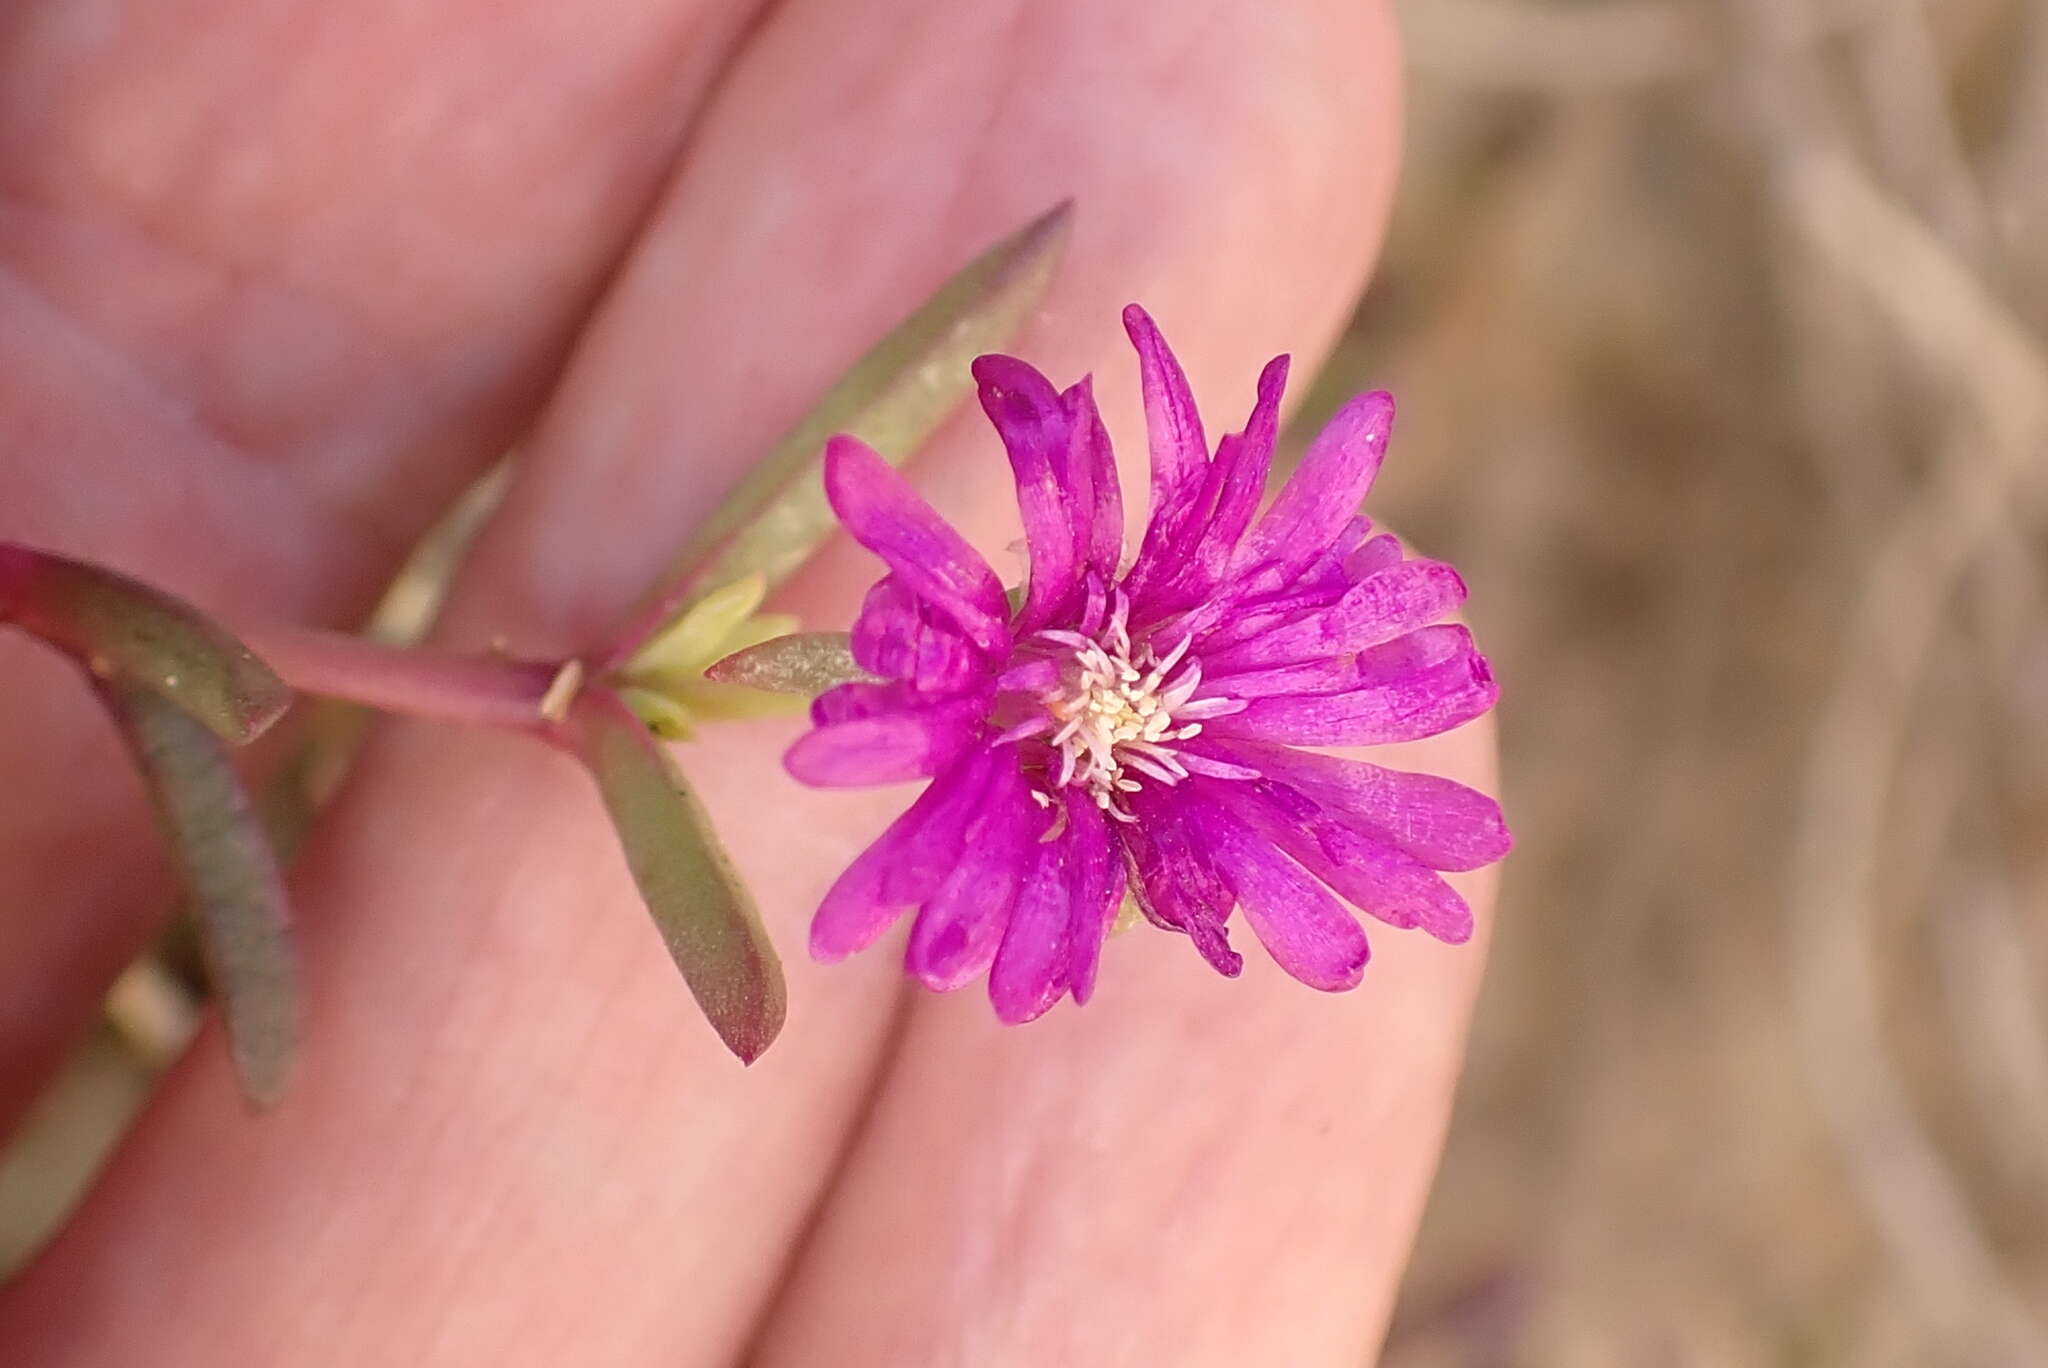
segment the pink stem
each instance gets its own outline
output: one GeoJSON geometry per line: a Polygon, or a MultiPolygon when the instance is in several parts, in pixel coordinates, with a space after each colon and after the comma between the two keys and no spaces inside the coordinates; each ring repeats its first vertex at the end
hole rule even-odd
{"type": "Polygon", "coordinates": [[[242,631],[241,639],[292,688],[415,717],[546,733],[554,728],[541,706],[562,667],[553,663],[395,647],[358,637],[303,628],[283,627],[242,631]]]}

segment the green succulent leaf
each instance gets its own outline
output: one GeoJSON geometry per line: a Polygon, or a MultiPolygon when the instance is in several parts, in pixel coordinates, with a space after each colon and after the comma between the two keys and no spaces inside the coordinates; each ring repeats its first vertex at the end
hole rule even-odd
{"type": "Polygon", "coordinates": [[[288,905],[277,861],[262,824],[219,739],[181,706],[137,685],[108,680],[99,689],[139,767],[197,927],[206,965],[222,1012],[234,1069],[245,1096],[257,1108],[269,1107],[281,1097],[299,1044],[302,1008],[297,968],[287,934],[288,905]]]}
{"type": "Polygon", "coordinates": [[[854,663],[848,633],[839,632],[809,632],[781,636],[734,652],[706,668],[704,677],[717,683],[779,693],[814,697],[842,683],[872,681],[877,678],[854,663]]]}
{"type": "Polygon", "coordinates": [[[275,674],[233,635],[182,600],[132,578],[98,566],[14,544],[0,543],[0,621],[10,621],[70,654],[100,679],[138,686],[174,703],[223,739],[242,745],[261,733],[288,708],[292,695],[275,674]]]}
{"type": "Polygon", "coordinates": [[[1110,936],[1120,935],[1141,925],[1146,919],[1139,897],[1134,891],[1127,888],[1111,927],[1110,936]]]}
{"type": "Polygon", "coordinates": [[[612,664],[626,656],[706,592],[758,573],[770,588],[787,578],[832,533],[835,523],[823,492],[822,455],[827,438],[842,433],[856,435],[893,463],[903,462],[930,436],[971,389],[970,364],[975,357],[1010,343],[1043,296],[1068,235],[1072,202],[1063,203],[980,254],[868,352],[742,480],[685,545],[649,624],[622,643],[612,664]]]}
{"type": "Polygon", "coordinates": [[[565,733],[596,780],[637,885],[668,948],[703,1012],[726,1045],[745,1063],[751,1063],[767,1049],[781,1029],[787,1009],[781,965],[752,901],[694,791],[646,726],[608,688],[593,687],[580,694],[565,724],[565,733]]]}

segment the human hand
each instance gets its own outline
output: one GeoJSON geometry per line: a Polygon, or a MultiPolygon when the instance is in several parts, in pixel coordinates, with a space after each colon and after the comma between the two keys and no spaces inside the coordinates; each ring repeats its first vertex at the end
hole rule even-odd
{"type": "MultiPolygon", "coordinates": [[[[1188,16],[1179,4],[692,3],[260,6],[249,0],[166,0],[151,7],[26,3],[0,21],[0,160],[14,205],[0,214],[0,475],[5,533],[142,573],[224,616],[350,622],[443,501],[535,422],[514,491],[458,583],[445,637],[564,652],[611,626],[693,521],[864,345],[976,249],[1066,195],[1079,201],[1074,241],[1039,324],[1016,349],[1062,381],[1092,368],[1128,459],[1137,403],[1117,310],[1137,298],[1158,312],[1203,398],[1234,418],[1267,356],[1293,349],[1306,372],[1343,321],[1385,215],[1399,139],[1398,69],[1384,6],[1301,0],[1188,16]]],[[[784,1362],[1356,1362],[1378,1339],[1435,1159],[1481,951],[1382,933],[1364,987],[1339,999],[1305,991],[1252,953],[1242,980],[1217,980],[1187,947],[1144,930],[1110,944],[1095,1001],[1002,1029],[976,993],[938,999],[906,987],[884,952],[827,970],[801,960],[802,926],[826,882],[898,806],[893,796],[801,791],[776,764],[795,724],[721,728],[685,753],[789,956],[790,1026],[762,1063],[741,1071],[704,1026],[646,921],[585,778],[565,759],[513,739],[394,722],[383,729],[293,873],[311,1016],[300,1076],[275,1115],[243,1119],[221,1050],[200,1048],[177,1070],[79,1219],[0,1304],[0,1361],[36,1363],[488,1363],[784,1362]]],[[[17,1107],[167,905],[145,816],[100,721],[57,668],[9,644],[0,899],[0,1108],[17,1107]]],[[[991,438],[974,420],[950,430],[914,468],[940,508],[994,550],[1017,536],[1009,482],[991,438]]],[[[788,605],[820,626],[846,621],[872,571],[840,545],[795,585],[788,605]]],[[[1468,727],[1401,762],[1487,784],[1489,734],[1468,727]]],[[[1485,917],[1489,877],[1459,880],[1485,917]]]]}

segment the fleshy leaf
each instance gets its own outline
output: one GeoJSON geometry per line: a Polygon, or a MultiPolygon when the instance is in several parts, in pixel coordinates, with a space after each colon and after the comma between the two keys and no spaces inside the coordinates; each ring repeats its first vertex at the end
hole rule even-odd
{"type": "Polygon", "coordinates": [[[280,716],[290,704],[291,693],[276,675],[233,635],[182,600],[146,584],[105,568],[9,543],[0,543],[0,621],[10,621],[77,658],[97,678],[139,686],[176,704],[223,739],[239,744],[252,740],[280,716]]]}
{"type": "Polygon", "coordinates": [[[1134,882],[1126,886],[1108,934],[1112,937],[1120,935],[1135,928],[1145,920],[1140,899],[1139,886],[1134,882]]]}
{"type": "Polygon", "coordinates": [[[824,496],[821,466],[826,439],[836,434],[855,435],[894,464],[908,459],[971,390],[970,362],[1009,343],[1042,296],[1068,234],[1072,203],[1063,203],[983,252],[871,349],[745,477],[683,547],[673,573],[674,585],[663,591],[640,629],[628,632],[605,663],[614,667],[709,589],[759,572],[771,588],[788,577],[837,527],[824,496]]]}
{"type": "Polygon", "coordinates": [[[256,1108],[272,1106],[283,1092],[300,1037],[301,1003],[297,970],[287,935],[288,909],[276,858],[257,813],[229,763],[221,742],[181,707],[139,686],[107,681],[99,688],[138,764],[196,922],[210,978],[221,1007],[234,1069],[244,1094],[256,1108]]]}
{"type": "Polygon", "coordinates": [[[683,704],[661,692],[629,686],[621,686],[615,694],[625,706],[657,736],[664,740],[683,741],[694,739],[697,719],[683,704]]]}
{"type": "Polygon", "coordinates": [[[774,692],[814,697],[845,682],[872,682],[877,678],[854,662],[849,633],[814,632],[786,635],[737,651],[705,669],[705,677],[712,682],[774,692]]]}
{"type": "Polygon", "coordinates": [[[735,721],[800,715],[804,710],[804,699],[791,694],[759,691],[749,688],[702,680],[674,688],[670,696],[698,723],[735,721]]]}
{"type": "Polygon", "coordinates": [[[794,616],[758,612],[767,588],[761,576],[754,573],[710,592],[689,608],[614,674],[618,696],[663,739],[690,739],[700,723],[789,714],[800,704],[783,696],[706,679],[705,669],[727,655],[794,632],[798,624],[794,616]]]}
{"type": "Polygon", "coordinates": [[[722,586],[705,595],[637,653],[621,672],[637,680],[661,677],[701,677],[704,668],[725,653],[724,643],[759,609],[767,591],[764,578],[756,572],[722,586]]]}
{"type": "Polygon", "coordinates": [[[670,951],[703,1012],[726,1045],[746,1064],[759,1057],[779,1033],[786,1013],[786,993],[779,959],[765,932],[752,899],[732,865],[703,806],[661,746],[616,695],[603,688],[589,688],[578,698],[564,728],[598,785],[636,883],[670,951]]]}

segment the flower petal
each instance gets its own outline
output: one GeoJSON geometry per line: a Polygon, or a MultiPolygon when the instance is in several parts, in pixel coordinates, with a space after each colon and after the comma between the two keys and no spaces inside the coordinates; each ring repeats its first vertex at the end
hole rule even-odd
{"type": "Polygon", "coordinates": [[[1176,638],[1185,634],[1194,636],[1198,657],[1205,659],[1326,609],[1341,599],[1349,586],[1325,586],[1280,594],[1240,597],[1228,588],[1184,615],[1167,620],[1158,633],[1176,638]]]}
{"type": "Polygon", "coordinates": [[[933,896],[945,876],[961,861],[968,823],[981,811],[981,800],[997,757],[990,748],[970,752],[934,779],[916,801],[840,875],[823,899],[810,927],[810,947],[813,957],[823,962],[835,962],[867,947],[907,910],[933,896]]]}
{"type": "Polygon", "coordinates": [[[1135,597],[1140,596],[1153,577],[1173,564],[1176,552],[1183,551],[1204,506],[1202,497],[1208,485],[1209,454],[1199,415],[1184,373],[1149,315],[1134,303],[1124,310],[1125,328],[1139,356],[1151,462],[1151,501],[1144,538],[1125,586],[1135,597]]]}
{"type": "Polygon", "coordinates": [[[951,620],[975,645],[994,657],[1008,652],[1007,603],[1001,583],[983,558],[910,487],[896,470],[859,440],[844,435],[831,438],[825,456],[826,494],[836,514],[856,540],[883,559],[903,584],[951,620]]]}
{"type": "Polygon", "coordinates": [[[1256,513],[1266,485],[1277,439],[1279,409],[1290,362],[1284,354],[1269,363],[1259,379],[1257,399],[1243,430],[1223,437],[1190,520],[1181,536],[1182,546],[1163,545],[1157,549],[1167,563],[1133,568],[1134,601],[1141,613],[1168,611],[1196,604],[1209,597],[1224,577],[1236,547],[1256,513]]]}
{"type": "Polygon", "coordinates": [[[1236,902],[1209,859],[1203,839],[1193,828],[1182,798],[1170,790],[1154,786],[1135,797],[1133,807],[1141,821],[1118,832],[1137,877],[1133,888],[1148,919],[1158,926],[1188,935],[1205,961],[1226,977],[1235,977],[1242,972],[1242,957],[1229,947],[1226,922],[1236,902]]]}
{"type": "Polygon", "coordinates": [[[908,682],[899,680],[880,683],[857,681],[829,688],[812,701],[810,712],[813,723],[820,726],[868,718],[925,706],[933,701],[923,696],[908,682]]]}
{"type": "Polygon", "coordinates": [[[963,857],[921,908],[906,950],[906,970],[935,991],[952,991],[987,971],[996,955],[1032,857],[1034,842],[1048,820],[1045,811],[1032,802],[1022,774],[1013,762],[999,766],[985,795],[981,811],[967,832],[963,857]]]}
{"type": "Polygon", "coordinates": [[[1189,773],[1227,780],[1247,780],[1261,777],[1261,771],[1251,766],[1219,758],[1222,743],[1212,743],[1206,752],[1193,749],[1194,743],[1184,741],[1176,744],[1176,758],[1189,773]]]}
{"type": "Polygon", "coordinates": [[[908,781],[933,775],[950,763],[982,734],[988,701],[979,693],[938,703],[881,710],[858,715],[833,715],[840,706],[833,696],[890,687],[854,684],[844,685],[820,697],[812,711],[818,727],[797,740],[785,755],[785,767],[798,781],[817,787],[861,787],[908,781]]]}
{"type": "Polygon", "coordinates": [[[892,573],[877,582],[868,592],[850,637],[850,650],[855,663],[874,674],[907,682],[919,693],[938,694],[958,692],[984,672],[984,662],[978,651],[892,573]]]}
{"type": "Polygon", "coordinates": [[[1347,578],[1354,583],[1399,563],[1405,554],[1398,538],[1391,535],[1383,534],[1365,540],[1345,557],[1344,567],[1347,578]]]}
{"type": "Polygon", "coordinates": [[[1342,407],[1310,445],[1302,462],[1260,522],[1246,538],[1232,567],[1249,575],[1254,583],[1275,589],[1289,584],[1331,545],[1354,516],[1369,491],[1384,458],[1394,415],[1393,399],[1383,391],[1358,396],[1342,407]]]}
{"type": "Polygon", "coordinates": [[[1059,687],[1063,673],[1058,660],[1047,657],[1017,659],[995,680],[995,687],[998,692],[1010,691],[1041,695],[1059,687]]]}
{"type": "Polygon", "coordinates": [[[1218,574],[1251,524],[1265,491],[1277,440],[1280,408],[1291,360],[1283,354],[1270,361],[1258,378],[1255,404],[1242,431],[1226,436],[1220,443],[1214,464],[1222,470],[1216,503],[1197,554],[1218,574]]]}
{"type": "Polygon", "coordinates": [[[1252,699],[1263,697],[1329,695],[1401,682],[1425,670],[1474,650],[1470,630],[1459,624],[1438,624],[1407,630],[1395,638],[1359,649],[1332,646],[1331,652],[1293,663],[1264,669],[1206,672],[1195,697],[1252,699]]]}
{"type": "Polygon", "coordinates": [[[1113,449],[1092,392],[1092,381],[1086,377],[1061,395],[1069,416],[1070,443],[1063,482],[1075,492],[1075,506],[1087,520],[1085,567],[1105,582],[1115,576],[1122,557],[1124,529],[1120,484],[1113,449]]]}
{"type": "Polygon", "coordinates": [[[1488,795],[1440,776],[1389,769],[1360,760],[1256,742],[1212,740],[1206,737],[1184,745],[1183,763],[1197,773],[1196,759],[1235,765],[1297,788],[1319,802],[1349,827],[1387,843],[1435,869],[1456,871],[1480,868],[1507,855],[1513,844],[1498,803],[1488,795]]]}
{"type": "Polygon", "coordinates": [[[1313,587],[1335,590],[1338,596],[1363,576],[1353,571],[1353,563],[1360,558],[1360,551],[1373,540],[1371,520],[1361,514],[1346,521],[1329,545],[1294,579],[1292,587],[1298,591],[1313,587]]]}
{"type": "Polygon", "coordinates": [[[1010,1025],[1028,1022],[1043,1014],[1066,993],[1072,949],[1074,903],[1084,891],[1077,885],[1071,827],[1054,840],[1038,842],[1026,857],[1029,863],[989,975],[989,995],[999,1018],[1010,1025]]]}
{"type": "Polygon", "coordinates": [[[1089,531],[1081,516],[1081,492],[1061,477],[1070,472],[1071,414],[1058,393],[1038,370],[1013,357],[986,354],[972,364],[982,406],[999,433],[1012,467],[1029,556],[1031,577],[1016,629],[1021,633],[1049,623],[1077,588],[1089,531]]]}
{"type": "Polygon", "coordinates": [[[1366,684],[1357,655],[1336,655],[1263,669],[1247,669],[1224,676],[1214,676],[1204,671],[1203,696],[1225,696],[1247,700],[1261,697],[1325,695],[1352,690],[1366,684]]]}
{"type": "Polygon", "coordinates": [[[1396,683],[1450,660],[1477,652],[1469,627],[1455,623],[1440,623],[1406,632],[1399,636],[1359,652],[1357,656],[1362,680],[1369,685],[1396,683]]]}
{"type": "Polygon", "coordinates": [[[1468,941],[1473,931],[1472,913],[1464,899],[1428,866],[1346,826],[1314,800],[1290,787],[1267,780],[1233,784],[1198,779],[1199,793],[1243,818],[1258,835],[1279,848],[1358,909],[1394,927],[1422,929],[1448,944],[1468,941]]]}
{"type": "Polygon", "coordinates": [[[1318,659],[1365,650],[1442,619],[1466,600],[1464,581],[1450,565],[1430,560],[1412,558],[1361,579],[1334,604],[1223,650],[1207,649],[1202,656],[1206,677],[1217,678],[1266,666],[1318,659]]]}
{"type": "MultiPolygon", "coordinates": [[[[1185,374],[1147,311],[1133,303],[1122,312],[1126,331],[1139,355],[1143,393],[1156,495],[1162,487],[1170,493],[1191,494],[1201,483],[1208,460],[1208,451],[1199,415],[1185,374]]],[[[1155,504],[1172,503],[1171,498],[1155,504]]]]}
{"type": "Polygon", "coordinates": [[[1486,661],[1463,635],[1463,646],[1445,657],[1341,694],[1257,698],[1241,711],[1207,722],[1204,732],[1225,738],[1237,737],[1296,745],[1370,745],[1417,739],[1441,733],[1483,714],[1497,700],[1499,691],[1486,661]]]}
{"type": "Polygon", "coordinates": [[[1076,794],[1068,799],[1071,879],[1074,887],[1070,910],[1068,981],[1076,1003],[1085,1004],[1092,995],[1102,947],[1120,909],[1126,885],[1126,869],[1106,818],[1093,802],[1076,794]]]}
{"type": "Polygon", "coordinates": [[[1363,928],[1326,888],[1228,809],[1190,796],[1184,801],[1223,879],[1232,889],[1256,935],[1282,969],[1306,985],[1325,991],[1342,991],[1358,986],[1370,953],[1363,928]]]}

